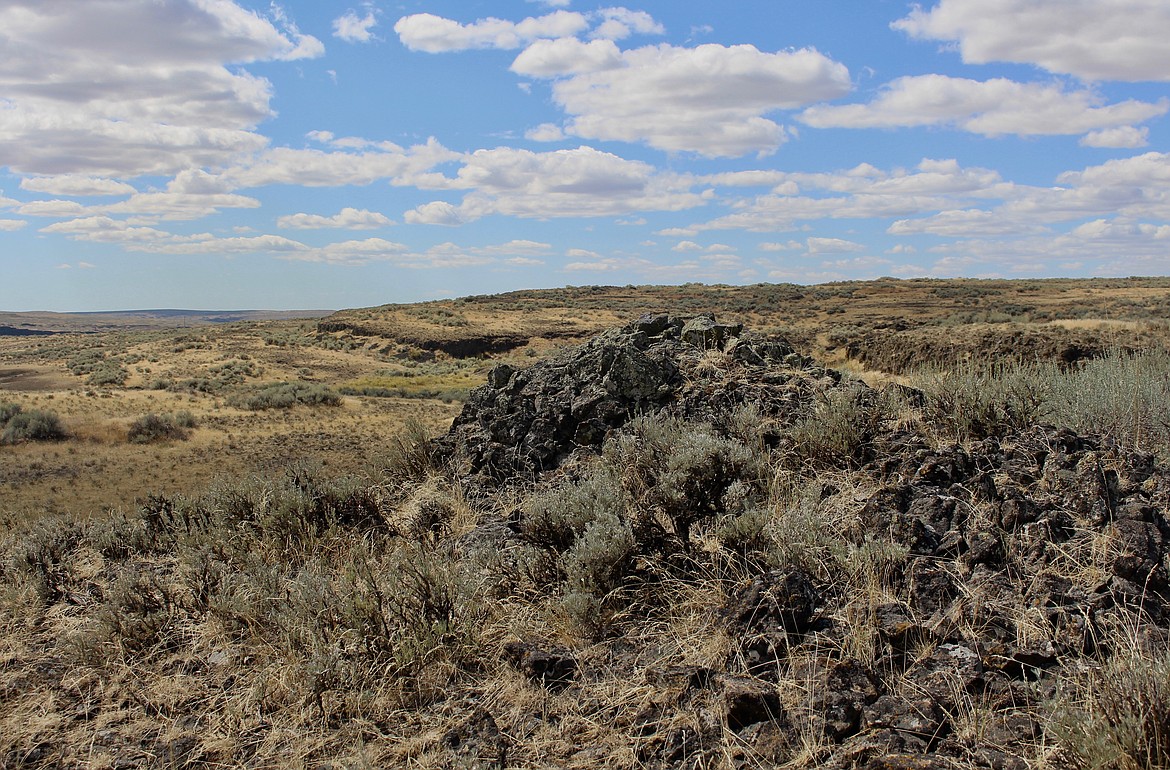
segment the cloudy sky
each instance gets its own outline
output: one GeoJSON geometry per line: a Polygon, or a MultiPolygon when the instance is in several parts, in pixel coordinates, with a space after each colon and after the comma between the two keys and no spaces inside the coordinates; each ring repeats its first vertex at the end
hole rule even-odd
{"type": "Polygon", "coordinates": [[[572,0],[0,0],[0,310],[339,308],[567,284],[816,282],[880,277],[1157,275],[1170,272],[1170,4],[1164,0],[780,0],[653,0],[627,6],[572,0]]]}

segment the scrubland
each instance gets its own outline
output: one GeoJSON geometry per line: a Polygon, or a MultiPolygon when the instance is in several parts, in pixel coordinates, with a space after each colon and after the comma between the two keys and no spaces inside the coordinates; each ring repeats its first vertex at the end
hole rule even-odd
{"type": "Polygon", "coordinates": [[[1166,349],[1170,281],[1011,282],[887,281],[814,287],[589,287],[347,311],[326,318],[0,339],[0,638],[0,767],[887,767],[1170,768],[1169,506],[1170,356],[1166,349]],[[676,327],[632,327],[577,348],[594,334],[652,312],[711,313],[758,333],[751,346],[679,340],[676,327]],[[467,402],[450,440],[435,442],[467,402]],[[556,394],[578,393],[571,415],[556,394]],[[589,390],[613,371],[613,388],[589,390]]]}

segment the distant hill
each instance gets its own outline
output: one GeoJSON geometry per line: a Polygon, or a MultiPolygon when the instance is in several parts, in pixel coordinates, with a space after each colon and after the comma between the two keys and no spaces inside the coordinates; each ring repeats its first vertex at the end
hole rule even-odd
{"type": "Polygon", "coordinates": [[[25,336],[64,333],[89,333],[122,330],[160,329],[254,321],[313,319],[331,315],[332,310],[300,310],[286,311],[264,310],[231,310],[143,309],[139,310],[59,313],[55,312],[0,312],[0,336],[25,336]]]}

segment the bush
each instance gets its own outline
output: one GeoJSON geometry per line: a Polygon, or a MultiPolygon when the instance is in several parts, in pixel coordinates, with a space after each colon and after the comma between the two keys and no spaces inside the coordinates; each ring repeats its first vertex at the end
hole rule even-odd
{"type": "Polygon", "coordinates": [[[104,361],[91,372],[85,384],[96,386],[123,385],[128,377],[128,372],[123,366],[115,361],[104,361]]]}
{"type": "Polygon", "coordinates": [[[22,407],[18,404],[4,403],[0,403],[0,428],[4,427],[11,419],[22,411],[22,407]]]}
{"type": "Polygon", "coordinates": [[[290,408],[298,404],[311,405],[339,406],[342,402],[339,394],[324,385],[298,382],[276,383],[265,386],[248,394],[238,396],[230,399],[229,403],[239,408],[255,411],[277,408],[290,408]]]}
{"type": "Polygon", "coordinates": [[[0,444],[13,444],[28,441],[46,441],[61,440],[66,438],[66,433],[58,416],[52,412],[36,410],[26,412],[19,412],[10,418],[0,436],[0,444]]]}
{"type": "Polygon", "coordinates": [[[1054,707],[1050,729],[1060,742],[1063,767],[1127,770],[1131,768],[1170,768],[1170,653],[1149,654],[1137,650],[1124,652],[1087,677],[1054,707]]]}
{"type": "Polygon", "coordinates": [[[1048,404],[1052,420],[1083,433],[1097,433],[1111,436],[1139,449],[1147,451],[1163,451],[1170,442],[1170,353],[1161,349],[1129,354],[1116,350],[1099,359],[1087,360],[1075,368],[1063,372],[1050,368],[1051,385],[1048,404]]]}
{"type": "Polygon", "coordinates": [[[926,415],[929,420],[960,440],[999,437],[1028,428],[1048,415],[1053,376],[1056,371],[1054,367],[1016,362],[985,367],[964,361],[950,369],[929,371],[918,376],[926,396],[926,415]]]}
{"type": "Polygon", "coordinates": [[[194,419],[188,411],[183,422],[189,423],[186,428],[177,417],[149,414],[134,421],[131,425],[128,432],[128,438],[131,443],[151,443],[157,441],[183,440],[189,437],[189,432],[187,428],[194,424],[194,419]]]}
{"type": "Polygon", "coordinates": [[[878,435],[889,410],[885,397],[859,383],[857,387],[836,389],[823,394],[812,412],[793,427],[790,433],[798,462],[818,469],[848,467],[858,467],[870,458],[872,441],[878,435]]]}

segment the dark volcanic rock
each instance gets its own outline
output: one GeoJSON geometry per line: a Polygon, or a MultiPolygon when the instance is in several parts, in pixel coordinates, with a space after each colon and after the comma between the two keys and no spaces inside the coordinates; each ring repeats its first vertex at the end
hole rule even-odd
{"type": "Polygon", "coordinates": [[[558,468],[577,451],[599,449],[607,436],[641,414],[663,413],[708,422],[725,422],[734,407],[753,402],[769,413],[794,412],[812,397],[813,386],[796,387],[818,374],[832,386],[840,376],[826,371],[793,373],[809,364],[784,341],[744,334],[740,325],[719,324],[710,314],[686,321],[666,315],[648,315],[629,325],[602,334],[582,345],[524,370],[501,364],[490,372],[487,385],[474,390],[446,436],[437,440],[438,450],[449,457],[459,453],[466,464],[467,480],[474,486],[490,488],[514,481],[531,482],[544,472],[558,468]],[[739,368],[742,378],[712,386],[713,373],[700,371],[702,357],[712,351],[723,352],[727,366],[739,368]]]}

